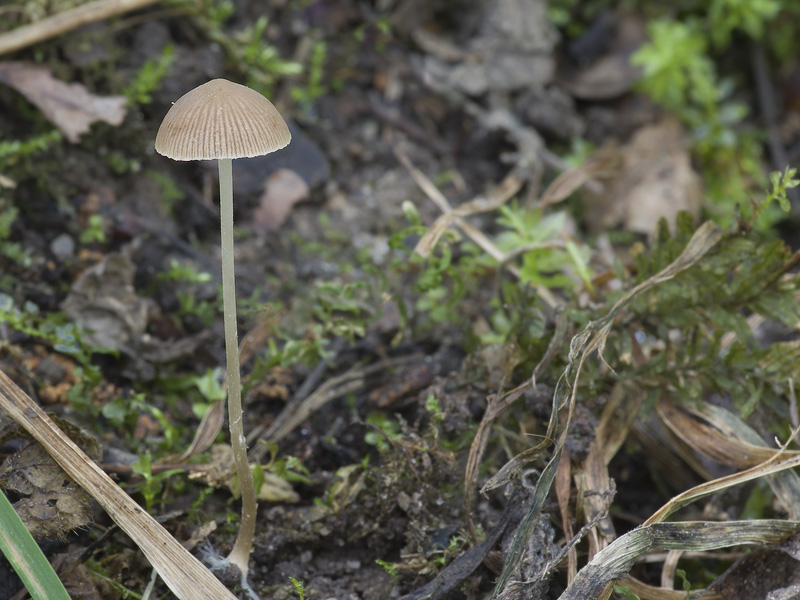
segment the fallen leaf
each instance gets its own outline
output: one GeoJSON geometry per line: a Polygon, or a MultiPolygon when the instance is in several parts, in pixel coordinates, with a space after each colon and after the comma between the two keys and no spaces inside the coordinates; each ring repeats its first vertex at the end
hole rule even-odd
{"type": "Polygon", "coordinates": [[[147,322],[149,301],[138,296],[134,291],[133,282],[135,267],[128,257],[113,253],[105,256],[101,262],[85,270],[72,286],[68,295],[62,304],[62,308],[72,321],[77,323],[87,330],[86,341],[93,346],[118,350],[129,349],[131,345],[140,340],[145,332],[147,322]]]}
{"type": "Polygon", "coordinates": [[[92,518],[91,505],[91,497],[70,477],[63,470],[39,444],[30,444],[5,461],[0,472],[0,487],[25,495],[13,505],[15,509],[33,537],[40,540],[58,538],[63,540],[68,532],[91,523],[92,518]]]}
{"type": "Polygon", "coordinates": [[[76,83],[68,84],[54,78],[49,69],[33,63],[23,62],[0,62],[0,81],[20,92],[30,102],[39,108],[49,120],[61,130],[70,142],[77,143],[81,134],[86,133],[94,122],[103,121],[115,126],[121,124],[126,114],[126,98],[117,96],[103,97],[90,94],[84,86],[76,83]]]}
{"type": "Polygon", "coordinates": [[[260,203],[253,216],[255,224],[261,229],[267,231],[273,231],[279,229],[287,219],[294,205],[308,196],[309,187],[301,177],[293,171],[288,169],[278,169],[265,182],[264,191],[261,196],[260,203]]]}
{"type": "MultiPolygon", "coordinates": [[[[241,496],[233,458],[233,452],[230,446],[225,444],[216,444],[211,449],[211,462],[196,466],[190,475],[190,479],[200,480],[209,485],[216,488],[228,487],[235,498],[241,496]]],[[[263,471],[262,481],[258,493],[258,499],[262,501],[296,503],[300,498],[289,482],[268,471],[263,471]]],[[[251,470],[262,468],[258,465],[251,465],[251,470]]]]}
{"type": "Polygon", "coordinates": [[[692,167],[686,141],[686,134],[678,121],[669,117],[657,123],[643,127],[637,131],[627,145],[616,150],[606,148],[600,152],[618,152],[619,168],[607,173],[594,173],[595,178],[604,184],[604,191],[598,194],[586,189],[583,196],[587,209],[587,222],[596,230],[611,228],[621,223],[630,231],[649,234],[655,230],[656,225],[662,217],[673,223],[678,212],[687,211],[697,218],[700,212],[702,197],[702,181],[692,167]]]}

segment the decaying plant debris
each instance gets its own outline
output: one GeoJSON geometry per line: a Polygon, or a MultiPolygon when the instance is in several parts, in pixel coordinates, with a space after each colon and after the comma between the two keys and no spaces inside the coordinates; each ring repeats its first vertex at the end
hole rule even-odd
{"type": "MultiPolygon", "coordinates": [[[[791,210],[798,180],[788,163],[799,135],[795,63],[778,57],[785,30],[798,8],[779,0],[738,23],[733,1],[724,21],[710,8],[659,14],[624,10],[611,1],[577,7],[567,0],[315,2],[70,1],[59,7],[33,1],[0,8],[0,53],[0,124],[0,483],[73,596],[113,599],[138,594],[220,597],[375,599],[758,599],[791,597],[800,583],[800,495],[797,382],[800,371],[800,251],[773,224],[791,210]],[[235,540],[240,489],[224,432],[223,330],[220,311],[216,177],[210,165],[165,164],[150,152],[158,125],[173,101],[191,88],[221,76],[266,93],[289,119],[293,144],[274,156],[235,161],[237,278],[245,432],[260,505],[247,585],[217,567],[235,540]],[[765,137],[781,162],[767,166],[755,149],[765,137]],[[736,87],[752,64],[757,94],[736,87]],[[677,71],[693,85],[667,86],[677,71]],[[780,107],[764,86],[783,93],[780,107]]],[[[19,585],[0,565],[0,599],[18,593],[19,585]]]]}

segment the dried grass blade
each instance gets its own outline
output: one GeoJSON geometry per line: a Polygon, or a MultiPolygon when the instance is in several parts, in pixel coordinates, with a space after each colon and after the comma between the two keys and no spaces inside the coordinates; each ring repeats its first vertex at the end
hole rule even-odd
{"type": "Polygon", "coordinates": [[[540,206],[548,206],[563,201],[586,183],[598,175],[620,167],[621,160],[618,152],[605,152],[607,153],[594,156],[578,167],[562,172],[548,187],[542,195],[539,202],[540,206]]]}
{"type": "Polygon", "coordinates": [[[96,500],[119,526],[139,547],[173,593],[182,600],[218,600],[235,598],[209,570],[179,543],[151,516],[144,511],[58,428],[36,403],[0,370],[0,406],[54,457],[55,461],[96,500]]]}
{"type": "MultiPolygon", "coordinates": [[[[708,441],[703,440],[703,445],[695,446],[696,450],[715,460],[718,452],[716,447],[727,448],[728,451],[720,462],[739,468],[745,468],[751,466],[746,458],[753,454],[752,448],[756,448],[763,456],[762,463],[780,454],[784,457],[797,456],[800,452],[776,449],[767,447],[759,435],[736,415],[720,407],[706,403],[702,408],[696,409],[685,407],[674,411],[693,414],[707,422],[711,427],[708,441]],[[710,444],[713,448],[706,453],[705,448],[710,444]]],[[[800,477],[795,471],[787,470],[767,476],[767,481],[781,504],[788,514],[790,520],[800,520],[800,477]]],[[[660,402],[657,409],[660,414],[663,409],[660,402]]]]}
{"type": "MultiPolygon", "coordinates": [[[[511,404],[524,391],[534,386],[537,379],[563,346],[567,338],[569,325],[566,312],[562,311],[557,314],[554,333],[542,358],[535,368],[530,380],[507,393],[500,401],[492,400],[488,406],[470,450],[467,466],[467,479],[473,479],[485,448],[486,440],[478,440],[478,436],[488,436],[489,427],[511,404]]],[[[536,446],[527,450],[513,458],[485,483],[480,492],[484,494],[506,483],[515,476],[525,465],[536,457],[553,439],[556,424],[551,410],[551,416],[545,438],[536,446]]]]}
{"type": "Polygon", "coordinates": [[[599,597],[611,582],[626,577],[637,557],[653,549],[703,551],[744,544],[771,545],[779,543],[800,530],[800,522],[777,520],[759,520],[753,521],[654,523],[640,527],[622,536],[598,554],[581,571],[559,600],[586,600],[599,597]]]}
{"type": "Polygon", "coordinates": [[[499,185],[488,193],[477,197],[453,209],[446,197],[426,175],[414,166],[402,148],[396,144],[394,150],[398,159],[406,168],[416,183],[429,198],[444,214],[437,219],[418,243],[414,250],[424,258],[428,257],[443,233],[454,223],[477,244],[500,263],[504,262],[506,256],[484,234],[465,222],[463,218],[472,215],[495,210],[507,202],[522,187],[523,181],[519,176],[519,168],[514,168],[499,185]]]}
{"type": "Polygon", "coordinates": [[[583,496],[582,506],[586,522],[597,521],[598,526],[595,532],[590,533],[590,558],[606,547],[608,543],[616,537],[615,529],[611,518],[607,516],[601,518],[600,514],[607,512],[612,486],[604,460],[603,439],[597,438],[590,444],[587,456],[579,465],[583,476],[583,486],[586,492],[592,492],[583,496]]]}
{"type": "MultiPolygon", "coordinates": [[[[225,413],[225,399],[218,399],[206,410],[190,445],[181,454],[168,456],[158,460],[156,464],[169,464],[176,463],[181,464],[206,451],[212,445],[223,428],[225,413]]],[[[239,362],[240,368],[250,360],[258,350],[265,345],[273,331],[272,327],[262,323],[254,327],[243,337],[239,347],[239,362]]],[[[227,378],[223,385],[227,386],[227,378]]]]}
{"type": "Polygon", "coordinates": [[[53,15],[4,33],[0,37],[0,55],[16,51],[71,31],[81,26],[145,7],[159,0],[96,0],[53,15]]]}
{"type": "MultiPolygon", "coordinates": [[[[571,460],[569,458],[561,461],[558,467],[555,480],[555,488],[565,539],[570,540],[574,538],[573,523],[569,509],[569,504],[571,485],[571,477],[572,473],[571,460]]],[[[567,582],[571,582],[577,574],[577,552],[574,545],[568,549],[567,558],[567,582]]]]}
{"type": "Polygon", "coordinates": [[[800,466],[800,456],[794,456],[782,461],[777,461],[775,457],[766,462],[745,471],[729,475],[697,486],[674,497],[646,520],[645,525],[662,521],[674,512],[703,497],[739,484],[788,469],[800,466]]]}
{"type": "MultiPolygon", "coordinates": [[[[664,399],[655,407],[663,424],[688,446],[705,456],[720,463],[738,468],[749,468],[772,458],[781,451],[746,442],[733,436],[733,431],[720,430],[721,423],[715,423],[705,415],[698,411],[687,411],[664,399]]],[[[799,451],[785,451],[784,456],[800,455],[799,451]]]]}
{"type": "MultiPolygon", "coordinates": [[[[687,600],[687,592],[652,586],[644,583],[633,577],[628,577],[621,585],[628,588],[632,593],[643,599],[650,600],[687,600]]],[[[727,600],[722,596],[716,592],[705,590],[696,590],[691,593],[690,598],[700,600],[727,600]]]]}
{"type": "Polygon", "coordinates": [[[420,359],[420,354],[410,355],[386,359],[364,367],[360,366],[353,367],[344,373],[327,381],[311,394],[299,402],[287,404],[272,424],[260,437],[269,442],[277,443],[289,434],[297,426],[328,402],[336,398],[359,389],[364,385],[364,378],[372,374],[405,364],[420,359]]]}
{"type": "Polygon", "coordinates": [[[597,438],[603,440],[601,444],[604,464],[608,465],[627,439],[636,418],[639,413],[639,408],[644,394],[640,389],[633,386],[626,386],[621,382],[617,382],[614,386],[607,402],[603,409],[596,432],[597,438]]]}
{"type": "Polygon", "coordinates": [[[427,259],[437,244],[442,235],[449,229],[455,218],[451,211],[438,217],[423,235],[418,242],[413,251],[423,258],[427,259]]]}
{"type": "Polygon", "coordinates": [[[572,415],[582,366],[585,360],[596,349],[601,357],[605,342],[617,315],[634,297],[653,288],[695,264],[723,238],[723,232],[712,222],[706,222],[697,229],[681,254],[661,271],[638,285],[621,297],[603,318],[589,323],[583,331],[574,336],[570,344],[568,363],[556,387],[550,422],[554,429],[558,424],[558,411],[563,406],[567,407],[567,417],[556,442],[551,459],[543,470],[535,488],[530,506],[512,541],[503,570],[495,587],[492,598],[497,598],[518,566],[538,515],[551,488],[562,452],[572,415]]]}

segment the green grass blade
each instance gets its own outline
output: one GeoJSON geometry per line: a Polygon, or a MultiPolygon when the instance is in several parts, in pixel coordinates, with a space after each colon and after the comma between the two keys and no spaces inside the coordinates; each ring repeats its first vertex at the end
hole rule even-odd
{"type": "Polygon", "coordinates": [[[34,600],[70,600],[68,593],[39,547],[19,517],[4,493],[0,492],[0,549],[23,582],[26,588],[34,600]]]}

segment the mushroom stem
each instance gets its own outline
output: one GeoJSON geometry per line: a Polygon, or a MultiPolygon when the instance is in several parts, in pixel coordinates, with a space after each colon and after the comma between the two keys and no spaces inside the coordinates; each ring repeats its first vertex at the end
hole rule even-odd
{"type": "Polygon", "coordinates": [[[232,159],[218,159],[220,188],[221,246],[223,305],[227,369],[228,414],[231,443],[242,499],[242,514],[238,536],[227,559],[239,568],[243,578],[247,575],[250,551],[254,538],[257,504],[252,474],[249,467],[243,422],[236,308],[234,261],[233,206],[232,159]]]}

